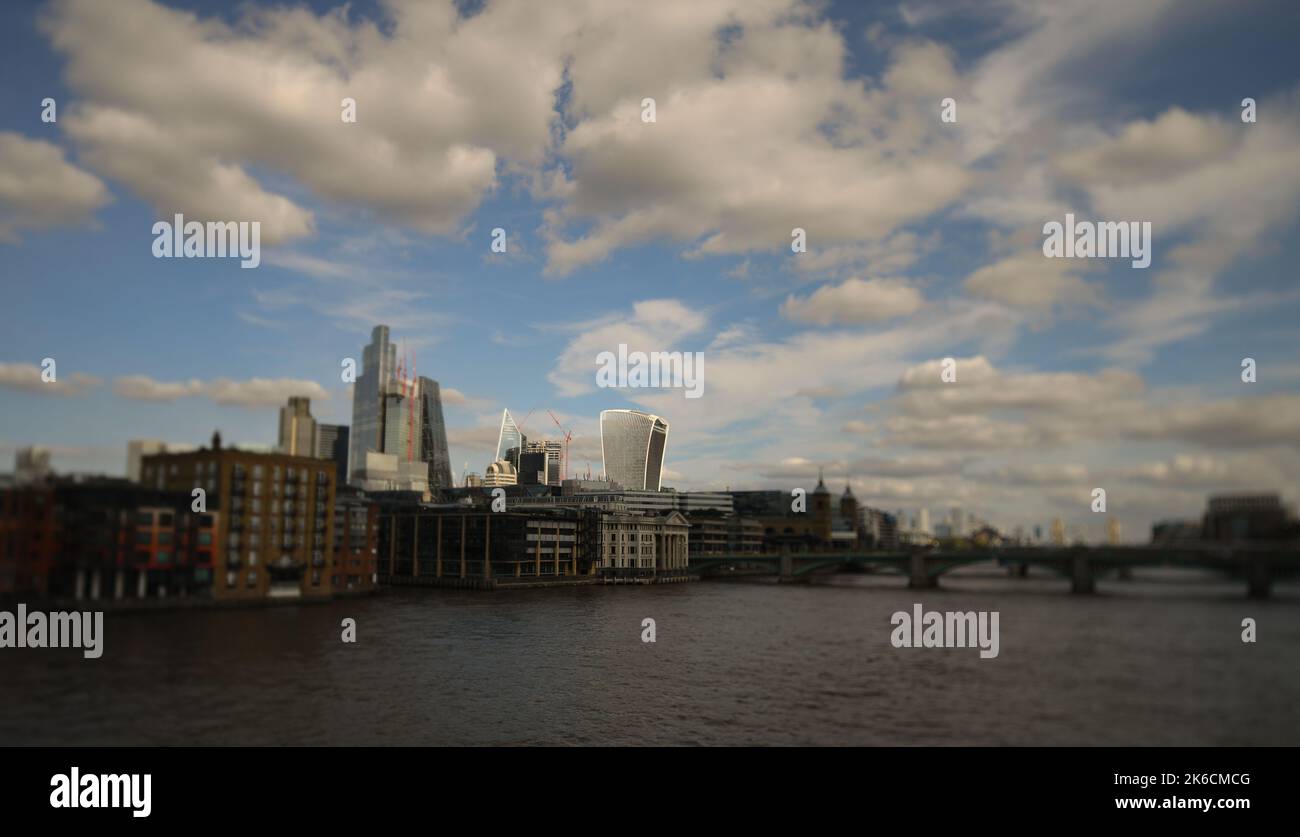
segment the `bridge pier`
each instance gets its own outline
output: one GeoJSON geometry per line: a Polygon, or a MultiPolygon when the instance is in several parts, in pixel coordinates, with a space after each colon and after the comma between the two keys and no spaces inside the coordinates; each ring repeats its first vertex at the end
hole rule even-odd
{"type": "Polygon", "coordinates": [[[914,551],[909,557],[909,589],[932,589],[938,586],[937,578],[929,575],[926,570],[926,554],[914,551]]]}
{"type": "Polygon", "coordinates": [[[1250,598],[1259,599],[1269,598],[1271,591],[1272,573],[1268,560],[1260,555],[1252,558],[1250,565],[1248,577],[1248,594],[1250,598]]]}
{"type": "Polygon", "coordinates": [[[1072,593],[1081,594],[1090,594],[1095,592],[1095,577],[1092,572],[1087,556],[1083,554],[1076,554],[1071,557],[1071,571],[1072,593]]]}

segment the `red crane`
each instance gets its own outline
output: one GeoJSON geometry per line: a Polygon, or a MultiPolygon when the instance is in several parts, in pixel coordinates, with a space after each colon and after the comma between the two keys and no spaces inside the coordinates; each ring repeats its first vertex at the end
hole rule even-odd
{"type": "Polygon", "coordinates": [[[562,460],[562,481],[567,478],[567,464],[569,444],[572,436],[572,432],[565,429],[553,412],[548,409],[548,413],[563,434],[564,446],[562,460]]]}

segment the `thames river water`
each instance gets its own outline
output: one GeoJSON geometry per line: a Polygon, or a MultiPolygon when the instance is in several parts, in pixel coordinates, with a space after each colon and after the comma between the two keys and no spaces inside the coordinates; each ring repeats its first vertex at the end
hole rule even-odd
{"type": "Polygon", "coordinates": [[[941,591],[910,592],[899,578],[843,575],[806,585],[736,582],[478,592],[403,589],[335,603],[240,610],[108,614],[103,658],[89,661],[73,650],[0,649],[0,745],[237,744],[516,745],[649,744],[1300,745],[1300,589],[1280,587],[1268,601],[1248,601],[1242,586],[1199,577],[1102,582],[1095,596],[1071,596],[1066,582],[1050,578],[1008,579],[988,570],[944,578],[941,591]],[[896,649],[890,645],[891,615],[918,602],[929,610],[995,610],[1000,612],[1000,655],[983,661],[976,649],[896,649]],[[1241,621],[1256,619],[1259,642],[1243,644],[1241,621]],[[357,620],[357,643],[341,642],[343,618],[357,620]],[[655,619],[656,643],[642,643],[642,619],[655,619]]]}

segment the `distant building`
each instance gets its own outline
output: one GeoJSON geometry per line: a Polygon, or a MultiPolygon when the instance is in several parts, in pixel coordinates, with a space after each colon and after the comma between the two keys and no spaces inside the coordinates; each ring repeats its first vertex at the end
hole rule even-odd
{"type": "Polygon", "coordinates": [[[139,482],[141,460],[144,455],[165,452],[167,448],[166,443],[160,440],[129,440],[127,447],[127,456],[126,469],[127,479],[132,482],[139,482]]]}
{"type": "Polygon", "coordinates": [[[333,464],[313,457],[257,453],[221,446],[220,437],[214,434],[212,447],[182,454],[164,453],[144,457],[142,468],[142,485],[189,496],[196,487],[205,489],[207,510],[216,520],[212,548],[216,577],[212,586],[213,597],[221,601],[275,598],[325,598],[333,591],[336,470],[333,464]]]}
{"type": "Polygon", "coordinates": [[[498,460],[488,466],[483,478],[482,485],[486,487],[497,487],[512,486],[518,484],[518,476],[513,465],[505,460],[498,460]]]}
{"type": "Polygon", "coordinates": [[[844,492],[837,504],[820,476],[816,488],[806,496],[806,510],[797,512],[792,508],[793,498],[789,493],[778,491],[745,491],[731,492],[735,512],[738,516],[756,518],[763,527],[765,551],[788,549],[798,551],[815,551],[865,548],[868,544],[867,531],[862,522],[858,503],[847,483],[844,492]]]}
{"type": "Polygon", "coordinates": [[[156,490],[119,478],[56,478],[0,490],[0,600],[110,600],[210,596],[213,576],[216,515],[192,512],[189,492],[156,490]]]}
{"type": "Polygon", "coordinates": [[[493,461],[509,460],[509,453],[512,449],[522,450],[526,440],[507,408],[503,410],[502,418],[499,433],[497,449],[493,461]]]}
{"type": "Polygon", "coordinates": [[[41,447],[22,447],[16,451],[15,458],[14,481],[18,484],[29,484],[43,481],[52,476],[51,459],[51,453],[48,449],[41,447]]]}
{"type": "Polygon", "coordinates": [[[558,458],[553,460],[544,442],[527,442],[523,451],[518,454],[518,484],[541,485],[558,484],[558,458]]]}
{"type": "Polygon", "coordinates": [[[310,399],[305,397],[290,397],[286,406],[280,409],[279,431],[277,449],[282,453],[292,456],[316,456],[316,423],[310,412],[310,399]]]}
{"type": "Polygon", "coordinates": [[[1065,546],[1066,538],[1065,526],[1061,518],[1057,517],[1052,519],[1051,526],[1051,544],[1058,546],[1065,546]]]}
{"type": "Polygon", "coordinates": [[[1202,526],[1198,521],[1176,520],[1164,520],[1153,523],[1151,541],[1152,545],[1169,546],[1180,546],[1193,545],[1201,542],[1202,536],[1202,526]]]}
{"type": "Polygon", "coordinates": [[[378,579],[378,505],[357,489],[346,486],[337,489],[335,500],[331,586],[335,593],[365,592],[375,589],[378,579]]]}
{"type": "Polygon", "coordinates": [[[898,528],[898,517],[887,512],[869,507],[864,507],[860,513],[863,525],[870,539],[871,545],[878,549],[892,551],[899,549],[900,543],[900,534],[898,528]]]}
{"type": "Polygon", "coordinates": [[[365,478],[368,452],[384,452],[385,396],[396,376],[396,346],[389,341],[389,327],[380,325],[373,328],[371,343],[363,348],[362,363],[353,387],[353,403],[350,435],[349,482],[358,486],[365,478]]]}
{"type": "Polygon", "coordinates": [[[368,491],[428,491],[430,487],[451,487],[452,478],[438,382],[429,378],[416,376],[413,369],[407,370],[400,366],[387,326],[379,325],[372,330],[371,343],[363,348],[362,365],[353,389],[353,415],[349,441],[348,475],[350,484],[368,491]]]}
{"type": "Polygon", "coordinates": [[[594,512],[590,518],[598,528],[597,547],[594,563],[595,573],[614,578],[650,578],[660,575],[684,574],[688,566],[690,522],[679,512],[674,511],[662,516],[627,512],[594,512]]]}
{"type": "Polygon", "coordinates": [[[316,426],[316,436],[314,448],[315,458],[333,461],[335,465],[338,486],[347,485],[347,475],[349,444],[349,426],[319,423],[316,426]]]}
{"type": "Polygon", "coordinates": [[[436,380],[425,377],[419,377],[420,394],[421,434],[420,448],[422,457],[428,464],[428,475],[429,487],[434,490],[453,487],[450,457],[439,384],[436,380]]]}
{"type": "Polygon", "coordinates": [[[1295,536],[1295,527],[1291,524],[1289,512],[1276,493],[1261,494],[1241,494],[1210,496],[1202,524],[1202,535],[1205,540],[1215,542],[1282,541],[1295,536]]]}
{"type": "Polygon", "coordinates": [[[660,489],[669,424],[661,417],[635,410],[619,409],[602,411],[600,416],[603,468],[606,477],[631,490],[647,490],[656,491],[660,489]]]}
{"type": "Polygon", "coordinates": [[[583,578],[592,576],[591,549],[580,539],[580,513],[572,509],[493,512],[487,509],[405,503],[383,503],[379,512],[379,576],[381,583],[395,585],[404,584],[490,587],[500,584],[583,578]]]}
{"type": "Polygon", "coordinates": [[[1119,545],[1121,542],[1121,525],[1119,519],[1115,517],[1110,517],[1107,521],[1107,541],[1109,545],[1119,545]]]}

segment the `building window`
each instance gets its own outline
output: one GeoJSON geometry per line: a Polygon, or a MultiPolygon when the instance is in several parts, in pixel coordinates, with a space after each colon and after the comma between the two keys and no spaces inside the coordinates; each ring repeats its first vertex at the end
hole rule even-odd
{"type": "Polygon", "coordinates": [[[253,587],[257,585],[257,571],[251,569],[247,574],[247,587],[253,587]]]}
{"type": "Polygon", "coordinates": [[[237,583],[237,573],[233,571],[229,571],[226,576],[226,581],[227,587],[235,587],[237,583]]]}

